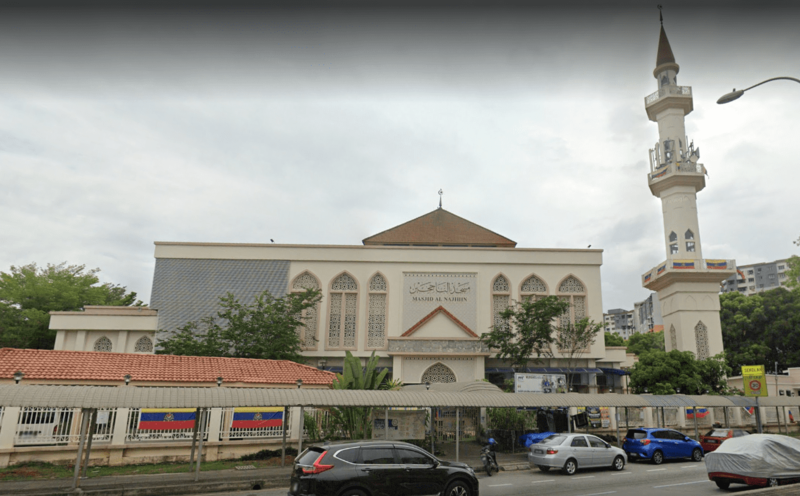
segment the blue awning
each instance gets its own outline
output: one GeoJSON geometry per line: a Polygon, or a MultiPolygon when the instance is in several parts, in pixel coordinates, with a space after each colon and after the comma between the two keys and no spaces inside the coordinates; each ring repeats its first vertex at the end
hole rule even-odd
{"type": "MultiPolygon", "coordinates": [[[[543,367],[541,368],[527,368],[523,371],[527,373],[550,374],[588,373],[603,374],[602,370],[598,368],[565,368],[543,367]]],[[[512,373],[515,371],[511,368],[486,368],[485,373],[512,373]]]]}
{"type": "Polygon", "coordinates": [[[631,374],[627,371],[620,369],[619,369],[600,367],[600,369],[604,374],[611,375],[618,375],[622,376],[626,375],[630,375],[631,374]]]}

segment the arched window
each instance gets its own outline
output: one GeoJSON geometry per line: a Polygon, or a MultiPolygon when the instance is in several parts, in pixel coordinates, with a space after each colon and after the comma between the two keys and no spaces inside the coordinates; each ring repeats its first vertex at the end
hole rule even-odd
{"type": "Polygon", "coordinates": [[[677,338],[677,334],[674,325],[670,325],[670,330],[671,350],[676,350],[678,349],[677,338]]]}
{"type": "Polygon", "coordinates": [[[327,347],[332,348],[356,348],[356,331],[358,287],[354,278],[347,274],[342,274],[332,281],[329,301],[330,306],[327,347]]]}
{"type": "Polygon", "coordinates": [[[675,232],[671,232],[669,236],[669,241],[672,242],[677,241],[677,236],[675,232]]]}
{"type": "Polygon", "coordinates": [[[376,274],[370,280],[368,288],[369,292],[368,299],[367,347],[371,349],[382,349],[386,347],[386,324],[387,302],[387,284],[385,278],[380,274],[376,274]]]}
{"type": "Polygon", "coordinates": [[[144,336],[137,340],[135,344],[134,352],[139,353],[152,353],[154,348],[152,340],[148,336],[144,336]]]}
{"type": "Polygon", "coordinates": [[[508,280],[503,275],[499,275],[494,279],[492,286],[492,303],[493,325],[495,327],[499,327],[504,325],[504,322],[500,315],[510,304],[510,286],[508,280]]]}
{"type": "Polygon", "coordinates": [[[697,350],[696,358],[699,360],[704,360],[710,357],[707,327],[700,320],[695,327],[696,348],[697,350]]]}
{"type": "Polygon", "coordinates": [[[456,376],[450,368],[441,363],[436,363],[427,369],[424,373],[421,380],[422,383],[451,383],[456,382],[456,376]]]}
{"type": "Polygon", "coordinates": [[[95,343],[93,347],[94,351],[105,352],[111,352],[113,346],[111,340],[105,336],[100,337],[95,343]]]}
{"type": "MultiPolygon", "coordinates": [[[[317,344],[319,313],[319,302],[316,306],[305,309],[300,317],[305,325],[304,327],[298,328],[298,336],[301,342],[302,349],[309,350],[315,350],[317,344]]],[[[316,277],[308,272],[304,272],[296,277],[292,284],[292,292],[302,292],[309,289],[319,289],[320,285],[316,277]]]]}
{"type": "Polygon", "coordinates": [[[561,282],[558,288],[559,298],[569,302],[570,306],[569,310],[562,315],[559,323],[563,326],[577,322],[586,317],[586,290],[584,285],[578,279],[573,276],[569,276],[561,282]]]}
{"type": "Polygon", "coordinates": [[[535,301],[544,297],[547,296],[548,291],[546,286],[540,278],[534,275],[532,275],[522,283],[520,290],[521,300],[532,299],[535,301]]]}
{"type": "Polygon", "coordinates": [[[695,246],[695,242],[693,241],[687,241],[690,240],[694,240],[694,235],[692,231],[691,230],[687,230],[685,234],[686,244],[686,251],[689,252],[694,252],[696,251],[695,246]]]}
{"type": "Polygon", "coordinates": [[[671,232],[669,236],[670,246],[669,244],[670,250],[670,254],[673,254],[678,253],[679,249],[678,248],[677,238],[678,238],[675,232],[671,232]]]}

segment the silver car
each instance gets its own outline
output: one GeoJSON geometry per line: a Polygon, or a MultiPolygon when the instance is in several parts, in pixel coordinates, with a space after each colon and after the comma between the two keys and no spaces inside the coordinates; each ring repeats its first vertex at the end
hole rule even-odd
{"type": "Polygon", "coordinates": [[[528,458],[531,468],[535,466],[542,471],[546,472],[553,468],[561,469],[566,475],[573,475],[579,468],[602,467],[608,467],[618,471],[622,470],[627,462],[627,456],[623,450],[612,446],[596,436],[583,434],[564,434],[551,435],[540,442],[530,446],[530,452],[528,458]]]}

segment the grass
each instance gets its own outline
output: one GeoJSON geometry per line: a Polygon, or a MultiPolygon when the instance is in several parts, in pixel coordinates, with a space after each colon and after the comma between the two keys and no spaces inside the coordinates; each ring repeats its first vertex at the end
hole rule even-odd
{"type": "MultiPolygon", "coordinates": [[[[35,479],[50,479],[71,478],[74,474],[74,464],[63,465],[39,462],[29,462],[0,469],[0,481],[14,481],[35,479]]],[[[91,478],[109,476],[116,476],[150,474],[159,474],[189,472],[189,464],[185,462],[179,463],[166,463],[114,466],[89,466],[86,477],[91,478]]],[[[222,460],[201,463],[201,471],[208,471],[232,469],[242,465],[252,465],[258,468],[274,466],[280,466],[280,458],[267,460],[222,460]]],[[[293,459],[287,455],[287,464],[292,463],[293,459]]]]}

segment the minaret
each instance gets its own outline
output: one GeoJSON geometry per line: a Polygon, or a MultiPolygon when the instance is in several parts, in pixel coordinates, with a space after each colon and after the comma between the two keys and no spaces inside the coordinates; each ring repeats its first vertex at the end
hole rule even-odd
{"type": "Polygon", "coordinates": [[[693,110],[692,87],[677,86],[678,67],[665,31],[662,20],[654,75],[658,90],[645,98],[645,108],[649,119],[658,124],[659,140],[650,151],[650,172],[647,179],[652,194],[661,199],[662,206],[666,260],[643,275],[643,286],[658,293],[664,324],[666,350],[692,351],[699,360],[721,353],[723,349],[719,310],[719,293],[721,281],[734,274],[734,261],[703,259],[697,209],[696,194],[705,187],[705,167],[698,163],[699,151],[686,137],[684,119],[693,110]]]}

